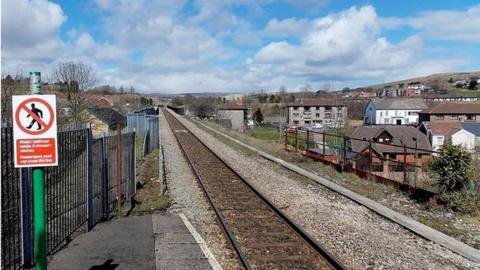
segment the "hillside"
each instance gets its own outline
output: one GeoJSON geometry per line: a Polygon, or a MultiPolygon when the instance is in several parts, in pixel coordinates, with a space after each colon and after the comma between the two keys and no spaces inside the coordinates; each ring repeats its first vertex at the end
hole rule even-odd
{"type": "Polygon", "coordinates": [[[438,84],[442,86],[449,86],[448,89],[455,88],[448,82],[451,77],[454,81],[461,80],[474,77],[476,78],[480,78],[480,71],[474,71],[472,72],[462,72],[442,73],[434,74],[426,76],[413,78],[402,80],[385,83],[368,86],[361,88],[369,88],[376,89],[383,88],[389,86],[397,86],[402,83],[406,85],[410,83],[419,82],[422,84],[431,85],[438,84]]]}

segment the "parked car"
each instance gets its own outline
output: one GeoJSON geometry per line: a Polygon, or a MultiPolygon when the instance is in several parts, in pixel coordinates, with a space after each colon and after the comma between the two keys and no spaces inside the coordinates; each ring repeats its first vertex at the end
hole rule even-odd
{"type": "Polygon", "coordinates": [[[284,132],[289,133],[295,133],[297,132],[297,128],[294,126],[292,127],[286,127],[284,130],[284,132]]]}

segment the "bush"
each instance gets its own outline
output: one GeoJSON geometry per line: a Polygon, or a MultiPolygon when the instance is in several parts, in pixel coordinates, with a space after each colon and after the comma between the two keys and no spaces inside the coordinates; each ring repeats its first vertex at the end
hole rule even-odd
{"type": "Polygon", "coordinates": [[[480,187],[478,179],[473,179],[473,168],[472,155],[463,146],[448,144],[444,145],[439,155],[433,157],[428,166],[429,172],[439,189],[439,197],[444,201],[454,210],[467,213],[478,213],[480,206],[480,187]]]}

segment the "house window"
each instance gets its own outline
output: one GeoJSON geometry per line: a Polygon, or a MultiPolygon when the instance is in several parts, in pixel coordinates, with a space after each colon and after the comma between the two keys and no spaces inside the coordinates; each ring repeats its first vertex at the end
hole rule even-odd
{"type": "Polygon", "coordinates": [[[339,118],[343,118],[343,113],[338,113],[337,116],[339,118]]]}
{"type": "Polygon", "coordinates": [[[299,123],[299,121],[298,120],[294,120],[293,123],[293,124],[298,125],[299,123]]]}
{"type": "Polygon", "coordinates": [[[294,110],[298,110],[298,106],[294,106],[293,109],[294,110]]]}
{"type": "Polygon", "coordinates": [[[435,119],[438,120],[444,120],[444,115],[435,115],[435,119]]]}
{"type": "Polygon", "coordinates": [[[332,107],[330,106],[325,106],[325,111],[331,111],[332,109],[332,107]]]}
{"type": "Polygon", "coordinates": [[[388,116],[389,116],[389,111],[387,110],[385,115],[388,116]]]}
{"type": "Polygon", "coordinates": [[[459,118],[459,116],[455,114],[452,114],[450,117],[451,120],[458,120],[459,118]]]}
{"type": "Polygon", "coordinates": [[[320,117],[320,113],[316,113],[316,117],[320,117]]]}
{"type": "Polygon", "coordinates": [[[321,108],[318,106],[316,106],[316,110],[319,110],[321,108]]]}
{"type": "Polygon", "coordinates": [[[389,118],[385,118],[384,121],[385,124],[389,124],[390,123],[390,119],[389,118]]]}
{"type": "Polygon", "coordinates": [[[418,113],[416,112],[410,111],[409,110],[408,115],[412,116],[413,115],[418,115],[418,113]]]}
{"type": "Polygon", "coordinates": [[[476,115],[474,114],[467,114],[466,116],[466,120],[476,120],[476,115]]]}
{"type": "Polygon", "coordinates": [[[309,108],[311,107],[308,106],[304,107],[305,112],[306,111],[309,111],[311,109],[309,108]]]}
{"type": "Polygon", "coordinates": [[[380,116],[382,117],[383,116],[383,112],[380,112],[380,116]]]}
{"type": "Polygon", "coordinates": [[[437,138],[436,144],[439,145],[443,145],[443,142],[444,138],[442,137],[437,137],[436,140],[437,138]]]}
{"type": "Polygon", "coordinates": [[[326,112],[325,115],[325,119],[332,119],[332,113],[328,112],[326,112]]]}

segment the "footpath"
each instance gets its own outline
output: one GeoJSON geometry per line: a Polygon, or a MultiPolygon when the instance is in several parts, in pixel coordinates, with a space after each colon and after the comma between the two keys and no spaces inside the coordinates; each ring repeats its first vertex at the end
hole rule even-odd
{"type": "Polygon", "coordinates": [[[123,217],[107,222],[98,224],[92,231],[79,235],[63,249],[54,255],[47,269],[72,269],[109,270],[136,269],[140,270],[147,269],[221,269],[215,259],[210,254],[208,249],[203,241],[183,215],[170,214],[155,214],[140,216],[123,217]]]}

